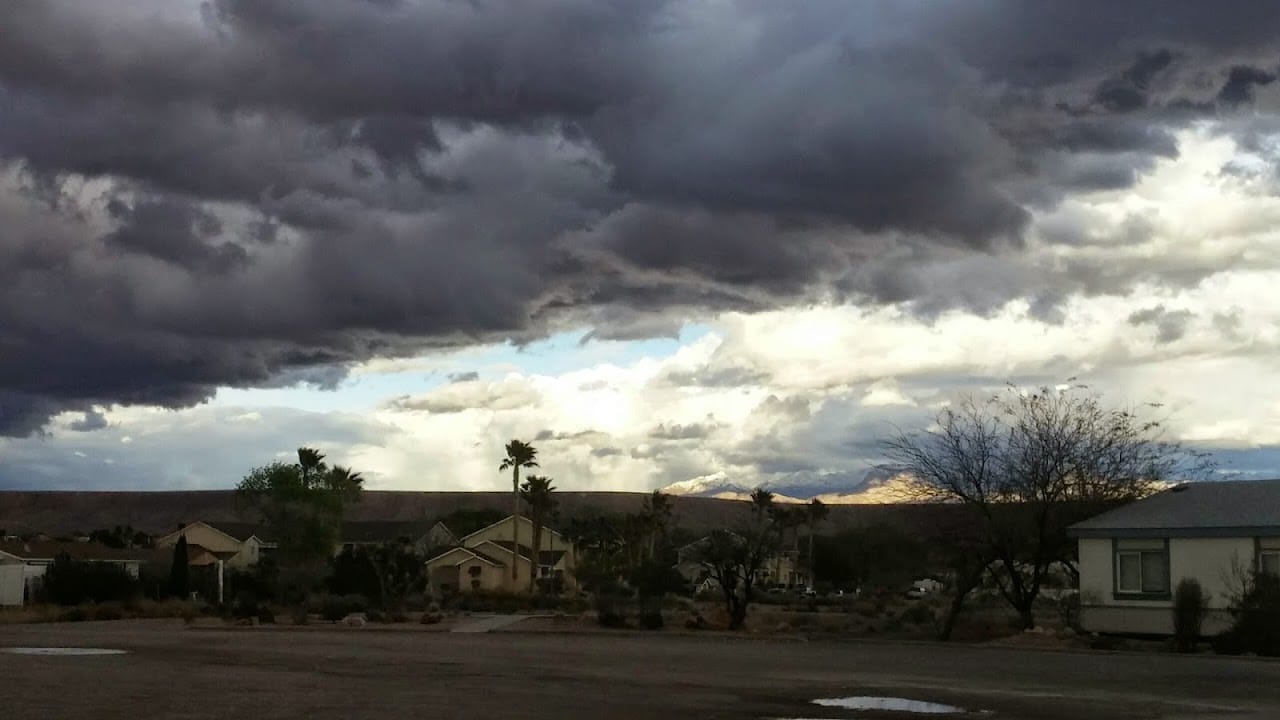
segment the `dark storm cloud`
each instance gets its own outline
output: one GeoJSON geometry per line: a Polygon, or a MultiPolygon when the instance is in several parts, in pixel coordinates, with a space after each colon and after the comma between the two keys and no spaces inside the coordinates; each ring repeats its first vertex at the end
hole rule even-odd
{"type": "Polygon", "coordinates": [[[1178,310],[1168,310],[1162,304],[1157,306],[1134,312],[1128,318],[1129,323],[1134,326],[1149,325],[1156,329],[1156,342],[1163,344],[1173,342],[1182,338],[1186,333],[1188,324],[1193,320],[1194,316],[1190,311],[1184,309],[1178,310]]]}
{"type": "MultiPolygon", "coordinates": [[[[314,381],[333,386],[353,361],[502,338],[523,342],[568,324],[590,324],[592,339],[670,334],[685,314],[847,298],[880,302],[918,302],[921,308],[989,307],[1034,288],[1038,298],[1125,283],[1102,268],[1081,269],[1077,277],[1011,276],[1032,214],[1079,190],[1125,188],[1161,158],[1177,157],[1174,131],[1199,117],[1218,117],[1263,103],[1280,31],[1280,5],[1254,2],[1223,10],[1202,2],[1035,3],[970,0],[922,4],[553,0],[188,1],[13,0],[0,10],[0,435],[36,432],[53,413],[115,403],[192,404],[221,386],[314,381]],[[981,287],[956,287],[929,264],[940,258],[991,266],[981,287]]],[[[731,382],[741,369],[723,368],[720,377],[670,379],[674,382],[731,382]]]]}
{"type": "Polygon", "coordinates": [[[216,217],[190,202],[170,199],[144,199],[131,205],[114,198],[107,205],[107,214],[121,225],[103,238],[103,242],[117,250],[145,255],[196,272],[225,272],[247,261],[247,253],[237,245],[225,242],[214,243],[209,240],[220,233],[222,228],[216,217]]]}
{"type": "Polygon", "coordinates": [[[1124,70],[1118,77],[1110,78],[1099,86],[1095,94],[1095,101],[1107,110],[1113,112],[1131,112],[1147,106],[1147,94],[1155,77],[1173,62],[1173,55],[1168,49],[1161,49],[1153,52],[1140,52],[1132,65],[1124,70]]]}
{"type": "Polygon", "coordinates": [[[84,412],[81,420],[75,421],[70,424],[70,429],[77,432],[89,432],[102,429],[108,427],[109,423],[105,417],[100,411],[92,409],[84,412]]]}
{"type": "Polygon", "coordinates": [[[1237,105],[1249,102],[1253,99],[1254,88],[1268,85],[1276,80],[1276,74],[1252,67],[1244,66],[1231,67],[1226,83],[1217,95],[1218,100],[1229,105],[1237,105]]]}

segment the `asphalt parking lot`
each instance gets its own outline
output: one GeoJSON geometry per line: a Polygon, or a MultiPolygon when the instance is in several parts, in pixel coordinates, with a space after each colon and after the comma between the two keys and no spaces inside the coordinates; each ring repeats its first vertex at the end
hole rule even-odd
{"type": "Polygon", "coordinates": [[[94,656],[19,655],[0,651],[0,719],[216,718],[557,718],[910,718],[884,711],[855,712],[810,704],[816,697],[887,696],[948,704],[995,718],[1077,718],[1095,720],[1154,718],[1280,718],[1280,662],[1240,658],[1054,652],[954,645],[817,641],[663,634],[527,633],[454,634],[343,628],[254,628],[190,629],[175,620],[0,626],[0,647],[92,647],[125,650],[125,654],[94,656]]]}

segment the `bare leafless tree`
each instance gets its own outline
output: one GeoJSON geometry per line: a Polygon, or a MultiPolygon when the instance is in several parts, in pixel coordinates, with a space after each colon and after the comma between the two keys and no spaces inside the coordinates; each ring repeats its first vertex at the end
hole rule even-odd
{"type": "Polygon", "coordinates": [[[1064,533],[1067,526],[1101,507],[1147,495],[1170,481],[1198,477],[1208,466],[1207,457],[1166,438],[1161,420],[1154,417],[1158,405],[1119,409],[1108,407],[1097,393],[1085,385],[1070,384],[1026,390],[1011,385],[989,398],[966,397],[939,412],[930,428],[913,432],[898,432],[882,444],[890,466],[903,474],[916,500],[961,503],[971,508],[978,540],[974,546],[1003,598],[1017,611],[1025,628],[1034,626],[1034,604],[1054,563],[1071,561],[1073,546],[1064,533]]]}

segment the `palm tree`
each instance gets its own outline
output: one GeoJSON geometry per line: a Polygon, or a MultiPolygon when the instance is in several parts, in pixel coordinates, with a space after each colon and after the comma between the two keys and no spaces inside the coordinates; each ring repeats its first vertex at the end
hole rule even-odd
{"type": "Polygon", "coordinates": [[[354,471],[350,468],[334,465],[324,474],[324,479],[327,489],[333,491],[346,503],[358,501],[363,487],[364,479],[360,473],[354,471]]]}
{"type": "Polygon", "coordinates": [[[786,535],[791,534],[793,541],[793,547],[791,554],[793,565],[791,576],[783,576],[783,562],[786,551],[780,551],[777,556],[775,566],[775,576],[776,582],[790,586],[798,569],[799,546],[798,533],[799,528],[806,520],[806,516],[803,510],[780,506],[775,504],[771,511],[772,517],[778,528],[781,545],[785,545],[786,535]]]}
{"type": "Polygon", "coordinates": [[[324,461],[325,457],[320,451],[314,448],[302,447],[297,450],[299,461],[298,466],[301,473],[301,477],[304,487],[310,487],[312,481],[316,476],[321,475],[326,471],[327,467],[324,461]]]}
{"type": "Polygon", "coordinates": [[[530,474],[521,487],[520,494],[528,507],[533,529],[533,540],[530,560],[532,568],[529,581],[530,592],[533,592],[536,586],[541,554],[541,543],[544,519],[551,513],[556,503],[552,494],[555,489],[550,478],[530,474]]]}
{"type": "Polygon", "coordinates": [[[536,460],[537,450],[530,444],[514,439],[505,445],[506,455],[502,461],[499,470],[504,471],[511,468],[513,487],[513,521],[512,541],[513,545],[512,578],[514,589],[518,576],[518,564],[515,560],[519,546],[518,539],[519,535],[520,505],[520,481],[519,476],[520,468],[527,468],[538,467],[536,460]]]}
{"type": "Polygon", "coordinates": [[[774,508],[774,494],[762,487],[757,487],[750,495],[750,501],[752,508],[752,512],[756,515],[757,520],[761,520],[772,512],[774,508]]]}
{"type": "Polygon", "coordinates": [[[646,519],[650,532],[648,551],[651,560],[656,554],[658,538],[665,536],[673,511],[671,497],[656,489],[645,501],[642,513],[646,519]]]}
{"type": "Polygon", "coordinates": [[[815,580],[814,559],[814,537],[817,525],[823,521],[829,513],[829,508],[817,498],[813,498],[805,508],[805,523],[809,532],[807,562],[808,568],[808,589],[813,589],[815,580]]]}

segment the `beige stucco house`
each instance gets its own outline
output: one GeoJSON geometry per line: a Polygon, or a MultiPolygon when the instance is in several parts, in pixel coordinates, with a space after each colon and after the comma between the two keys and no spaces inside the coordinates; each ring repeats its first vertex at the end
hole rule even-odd
{"type": "Polygon", "coordinates": [[[262,538],[266,533],[258,526],[249,524],[198,521],[193,522],[157,539],[155,543],[157,548],[173,548],[182,536],[186,537],[188,548],[188,564],[194,566],[216,565],[221,560],[226,567],[241,568],[252,566],[275,549],[276,542],[262,538]]]}
{"type": "Polygon", "coordinates": [[[1210,603],[1203,630],[1207,635],[1218,634],[1230,625],[1229,600],[1243,576],[1254,571],[1280,573],[1280,480],[1204,482],[1185,484],[1113,510],[1072,526],[1067,532],[1078,541],[1082,627],[1100,633],[1167,635],[1173,633],[1173,591],[1184,577],[1197,579],[1210,603]]]}
{"type": "Polygon", "coordinates": [[[542,529],[541,546],[537,554],[532,550],[533,523],[526,517],[519,517],[519,547],[513,551],[512,536],[515,521],[512,515],[500,521],[461,538],[456,546],[431,558],[426,562],[431,588],[436,591],[493,591],[522,592],[528,589],[530,573],[535,571],[535,553],[537,578],[541,581],[557,581],[565,590],[577,587],[573,576],[575,552],[571,543],[560,533],[548,527],[542,529]],[[513,578],[512,563],[516,571],[513,578]]]}

